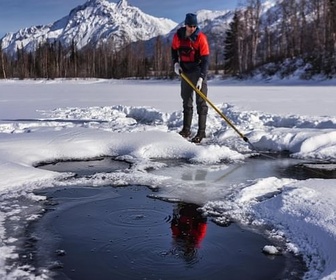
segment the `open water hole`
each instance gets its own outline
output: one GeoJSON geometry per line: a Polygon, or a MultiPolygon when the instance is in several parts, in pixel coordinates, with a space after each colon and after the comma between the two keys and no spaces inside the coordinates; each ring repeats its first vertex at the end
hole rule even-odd
{"type": "MultiPolygon", "coordinates": [[[[35,236],[36,243],[32,249],[33,260],[36,267],[47,267],[53,271],[53,279],[222,279],[302,279],[306,267],[300,258],[289,253],[273,256],[264,255],[262,248],[266,245],[282,246],[252,229],[243,228],[234,223],[224,227],[214,223],[197,210],[200,205],[181,201],[169,203],[163,200],[150,198],[153,191],[143,186],[133,185],[125,187],[67,187],[46,189],[38,192],[48,197],[48,202],[45,207],[47,211],[42,218],[30,225],[29,234],[35,236]]],[[[256,158],[247,160],[244,164],[232,166],[226,170],[191,167],[187,163],[175,162],[162,169],[150,171],[154,173],[177,176],[186,181],[191,180],[225,182],[225,184],[272,176],[302,179],[317,177],[322,178],[336,178],[335,169],[315,168],[314,164],[304,163],[292,159],[282,158],[271,160],[256,158]]],[[[123,168],[127,168],[126,163],[115,161],[109,158],[91,161],[62,162],[40,166],[40,168],[62,172],[76,172],[78,176],[86,176],[101,172],[111,172],[123,168]]]]}

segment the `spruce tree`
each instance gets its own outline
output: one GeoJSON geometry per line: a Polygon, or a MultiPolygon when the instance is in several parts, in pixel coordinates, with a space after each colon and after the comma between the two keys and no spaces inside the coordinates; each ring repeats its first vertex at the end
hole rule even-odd
{"type": "Polygon", "coordinates": [[[224,69],[226,74],[229,74],[233,76],[237,76],[241,74],[240,72],[239,53],[239,17],[238,12],[235,12],[233,19],[230,24],[228,30],[227,28],[224,44],[224,69]]]}

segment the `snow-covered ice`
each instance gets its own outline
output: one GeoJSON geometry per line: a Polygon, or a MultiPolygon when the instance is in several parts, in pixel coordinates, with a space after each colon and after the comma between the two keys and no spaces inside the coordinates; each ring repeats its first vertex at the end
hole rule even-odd
{"type": "MultiPolygon", "coordinates": [[[[32,191],[49,186],[74,185],[139,184],[161,189],[161,194],[202,204],[206,213],[216,213],[218,220],[230,217],[243,223],[272,228],[268,235],[285,240],[288,249],[303,256],[309,269],[305,275],[305,279],[336,279],[336,256],[333,249],[336,244],[336,198],[336,179],[315,179],[299,180],[275,177],[259,178],[237,185],[225,186],[225,190],[231,196],[224,196],[222,182],[211,181],[203,182],[207,188],[199,188],[199,182],[184,181],[171,174],[148,172],[148,170],[159,170],[165,165],[152,159],[182,159],[188,161],[192,167],[227,169],[235,163],[240,164],[257,151],[268,152],[288,152],[292,158],[318,163],[320,168],[335,170],[336,150],[335,81],[309,81],[305,83],[294,80],[261,82],[256,80],[246,82],[213,80],[209,82],[209,98],[252,143],[252,147],[242,140],[239,135],[210,107],[207,128],[208,137],[204,144],[196,145],[187,141],[177,134],[182,125],[182,112],[178,81],[90,80],[21,81],[0,80],[0,255],[0,278],[5,279],[14,279],[26,276],[35,279],[32,269],[15,265],[15,237],[6,227],[6,221],[19,221],[25,206],[19,204],[9,205],[7,199],[24,196],[33,200],[44,200],[42,196],[34,195],[32,191]],[[131,170],[109,173],[99,173],[89,178],[74,178],[71,173],[61,173],[34,168],[38,163],[62,160],[98,158],[103,156],[110,156],[133,163],[131,170]]],[[[27,219],[36,219],[35,214],[25,213],[27,219]]],[[[192,132],[197,130],[196,114],[192,132]]],[[[273,253],[276,248],[266,247],[267,251],[273,253]]],[[[35,278],[45,279],[43,274],[35,278]]]]}

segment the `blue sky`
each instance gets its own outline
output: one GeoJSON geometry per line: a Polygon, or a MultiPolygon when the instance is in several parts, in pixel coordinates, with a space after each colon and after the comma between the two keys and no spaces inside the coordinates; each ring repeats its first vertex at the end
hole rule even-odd
{"type": "MultiPolygon", "coordinates": [[[[71,9],[85,3],[87,0],[0,0],[0,39],[8,32],[15,32],[22,28],[37,25],[49,24],[67,15],[71,9]]],[[[177,22],[183,21],[186,13],[190,12],[194,12],[201,9],[216,10],[235,9],[242,0],[160,0],[127,0],[128,3],[141,9],[145,13],[158,17],[163,17],[171,19],[177,22]]],[[[110,0],[109,2],[119,2],[110,0]]]]}

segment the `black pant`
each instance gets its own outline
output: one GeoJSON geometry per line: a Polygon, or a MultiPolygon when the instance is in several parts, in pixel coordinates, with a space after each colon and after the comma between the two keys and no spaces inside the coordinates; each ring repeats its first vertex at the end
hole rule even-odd
{"type": "MultiPolygon", "coordinates": [[[[184,114],[192,114],[193,110],[193,101],[194,91],[192,87],[182,78],[181,83],[181,95],[183,102],[183,110],[184,114]]],[[[197,113],[200,115],[207,115],[208,109],[208,107],[206,101],[196,93],[196,101],[197,113]]],[[[195,86],[197,82],[199,77],[199,71],[194,71],[196,72],[189,73],[185,73],[185,74],[195,86]]],[[[207,90],[208,92],[206,77],[203,81],[201,91],[206,97],[207,95],[207,90]]]]}

